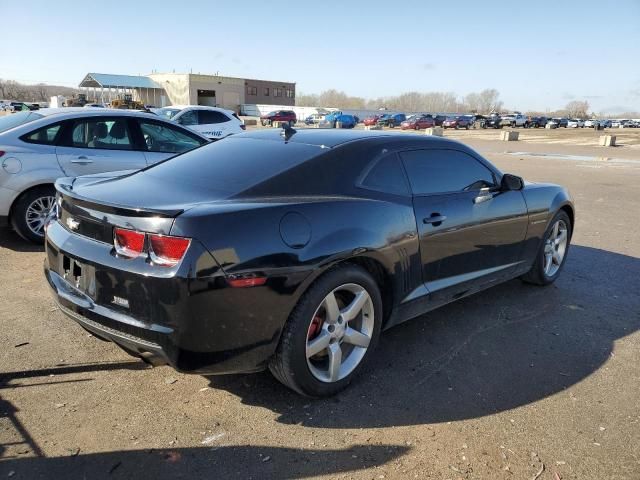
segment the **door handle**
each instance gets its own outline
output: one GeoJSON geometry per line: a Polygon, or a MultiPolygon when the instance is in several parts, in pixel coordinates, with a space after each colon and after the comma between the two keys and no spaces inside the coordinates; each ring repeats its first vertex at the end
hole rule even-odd
{"type": "Polygon", "coordinates": [[[83,155],[82,156],[78,156],[77,159],[71,160],[71,163],[76,164],[84,165],[89,164],[94,162],[87,157],[83,155]]]}
{"type": "Polygon", "coordinates": [[[439,226],[442,222],[446,220],[447,217],[438,213],[432,213],[430,217],[427,217],[423,219],[423,223],[428,224],[432,224],[435,226],[439,226]]]}

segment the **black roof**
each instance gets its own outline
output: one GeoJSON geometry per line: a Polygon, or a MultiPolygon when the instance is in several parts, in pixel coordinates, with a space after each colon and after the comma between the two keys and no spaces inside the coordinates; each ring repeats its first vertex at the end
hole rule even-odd
{"type": "MultiPolygon", "coordinates": [[[[375,138],[393,142],[397,141],[414,142],[418,141],[422,142],[457,143],[457,142],[439,137],[423,135],[393,133],[385,131],[371,131],[348,129],[333,129],[299,128],[288,138],[288,142],[320,146],[331,148],[345,143],[375,138]]],[[[270,129],[256,130],[234,135],[229,138],[251,138],[264,140],[281,141],[285,141],[283,129],[270,129]]]]}

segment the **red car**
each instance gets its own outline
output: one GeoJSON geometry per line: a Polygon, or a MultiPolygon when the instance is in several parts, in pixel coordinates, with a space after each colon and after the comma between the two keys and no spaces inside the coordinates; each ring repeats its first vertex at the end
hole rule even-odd
{"type": "Polygon", "coordinates": [[[264,126],[270,125],[274,122],[288,122],[292,126],[297,122],[297,118],[295,112],[290,110],[280,110],[278,111],[273,111],[261,116],[261,124],[264,126]]]}
{"type": "Polygon", "coordinates": [[[375,115],[365,118],[363,122],[365,126],[372,126],[376,125],[378,120],[382,115],[375,115]]]}
{"type": "Polygon", "coordinates": [[[449,117],[442,123],[443,129],[452,128],[458,129],[460,128],[464,128],[468,130],[472,125],[474,120],[472,116],[460,116],[456,117],[449,117]]]}
{"type": "Polygon", "coordinates": [[[401,123],[401,130],[412,129],[416,130],[423,129],[432,128],[435,126],[435,122],[434,118],[430,115],[413,115],[406,120],[401,123]]]}

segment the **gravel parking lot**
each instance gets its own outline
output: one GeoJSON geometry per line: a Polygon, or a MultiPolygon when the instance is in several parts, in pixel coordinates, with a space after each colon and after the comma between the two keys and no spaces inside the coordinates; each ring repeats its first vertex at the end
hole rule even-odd
{"type": "Polygon", "coordinates": [[[616,148],[597,147],[597,133],[589,129],[551,131],[518,129],[524,142],[498,142],[499,130],[449,132],[445,135],[471,144],[505,171],[533,180],[560,183],[572,190],[577,210],[575,232],[564,273],[552,287],[540,288],[512,281],[394,328],[383,335],[371,368],[343,393],[333,399],[314,401],[292,394],[266,373],[242,376],[210,377],[180,375],[167,367],[151,368],[112,345],[92,337],[57,310],[42,276],[43,249],[23,243],[9,230],[0,230],[0,267],[2,271],[0,313],[0,478],[24,479],[45,478],[257,478],[584,479],[640,479],[640,270],[640,131],[614,132],[623,146],[616,148]]]}

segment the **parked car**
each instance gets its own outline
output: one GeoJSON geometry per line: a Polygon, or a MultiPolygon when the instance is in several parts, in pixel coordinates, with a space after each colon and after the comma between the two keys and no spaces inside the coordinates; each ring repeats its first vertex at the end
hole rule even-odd
{"type": "Polygon", "coordinates": [[[503,127],[501,120],[502,120],[500,116],[496,114],[488,115],[485,119],[485,128],[490,128],[499,129],[503,127]]]}
{"type": "Polygon", "coordinates": [[[224,138],[230,135],[240,133],[245,130],[245,126],[241,119],[232,111],[216,107],[204,106],[183,106],[178,105],[159,109],[155,111],[157,115],[189,128],[210,139],[217,140],[224,138]]]}
{"type": "Polygon", "coordinates": [[[516,127],[524,127],[527,121],[527,116],[517,112],[512,114],[502,115],[501,119],[501,123],[503,126],[516,127]]]}
{"type": "Polygon", "coordinates": [[[533,117],[528,117],[526,122],[524,126],[527,128],[544,128],[548,121],[548,118],[544,116],[531,116],[533,117]]]}
{"type": "MultiPolygon", "coordinates": [[[[341,128],[354,128],[357,124],[357,120],[354,115],[342,113],[338,115],[332,115],[330,120],[334,129],[341,125],[341,128]]],[[[329,116],[324,118],[326,122],[329,116]]]]}
{"type": "Polygon", "coordinates": [[[264,126],[270,125],[274,122],[288,122],[292,127],[297,122],[297,118],[295,112],[291,110],[276,110],[261,116],[261,124],[264,126]]]}
{"type": "Polygon", "coordinates": [[[448,118],[446,117],[448,116],[439,114],[434,117],[435,125],[438,126],[442,126],[443,122],[448,118]]]}
{"type": "Polygon", "coordinates": [[[5,110],[7,111],[14,112],[27,111],[31,110],[27,104],[23,102],[11,102],[7,105],[5,105],[5,110]]]}
{"type": "Polygon", "coordinates": [[[448,118],[442,123],[443,129],[452,128],[458,129],[461,128],[469,129],[473,122],[472,117],[470,116],[453,116],[448,118]]]}
{"type": "Polygon", "coordinates": [[[379,119],[382,115],[383,114],[378,114],[380,115],[373,115],[366,118],[365,118],[363,122],[365,126],[371,126],[376,125],[379,119]]]}
{"type": "Polygon", "coordinates": [[[324,120],[325,115],[320,114],[316,113],[316,114],[309,115],[305,120],[305,124],[308,125],[312,125],[317,124],[324,120]]]}
{"type": "Polygon", "coordinates": [[[566,128],[568,124],[568,119],[564,118],[553,118],[548,120],[547,125],[549,125],[551,129],[552,128],[557,128],[564,127],[566,128]]]}
{"type": "Polygon", "coordinates": [[[560,186],[543,183],[526,183],[519,177],[501,172],[481,155],[461,143],[437,137],[375,134],[366,131],[307,130],[294,131],[286,139],[275,130],[249,132],[211,144],[136,173],[103,175],[61,179],[56,184],[58,198],[56,214],[46,229],[45,276],[61,311],[96,336],[112,342],[152,363],[167,363],[181,371],[202,374],[253,372],[269,368],[276,378],[296,392],[313,397],[330,396],[345,388],[373,356],[380,332],[457,299],[517,277],[542,286],[556,281],[567,258],[574,222],[574,210],[569,193],[560,186]]]}
{"type": "Polygon", "coordinates": [[[638,125],[635,121],[631,120],[624,120],[620,122],[619,128],[636,128],[639,126],[638,125]]]}
{"type": "Polygon", "coordinates": [[[578,119],[569,119],[567,122],[567,128],[584,128],[585,124],[584,120],[578,119]]]}
{"type": "Polygon", "coordinates": [[[11,225],[24,239],[42,243],[44,222],[54,201],[55,191],[53,185],[57,178],[119,170],[139,169],[207,143],[206,137],[154,115],[134,111],[94,109],[68,107],[57,109],[42,109],[36,112],[27,111],[0,118],[0,225],[11,225]]]}
{"type": "Polygon", "coordinates": [[[384,114],[378,119],[377,124],[381,126],[386,126],[392,128],[399,125],[406,120],[406,115],[402,113],[397,113],[395,114],[384,114]]]}
{"type": "Polygon", "coordinates": [[[584,127],[591,128],[592,128],[596,127],[599,123],[599,121],[595,119],[589,119],[584,121],[584,127]]]}
{"type": "Polygon", "coordinates": [[[433,116],[428,114],[421,115],[413,115],[408,118],[400,124],[402,130],[410,129],[417,130],[431,128],[435,126],[435,122],[433,116]]]}
{"type": "Polygon", "coordinates": [[[334,110],[336,111],[331,111],[330,113],[326,114],[322,122],[321,123],[332,128],[335,128],[336,124],[337,118],[343,114],[343,112],[339,110],[334,110]]]}

